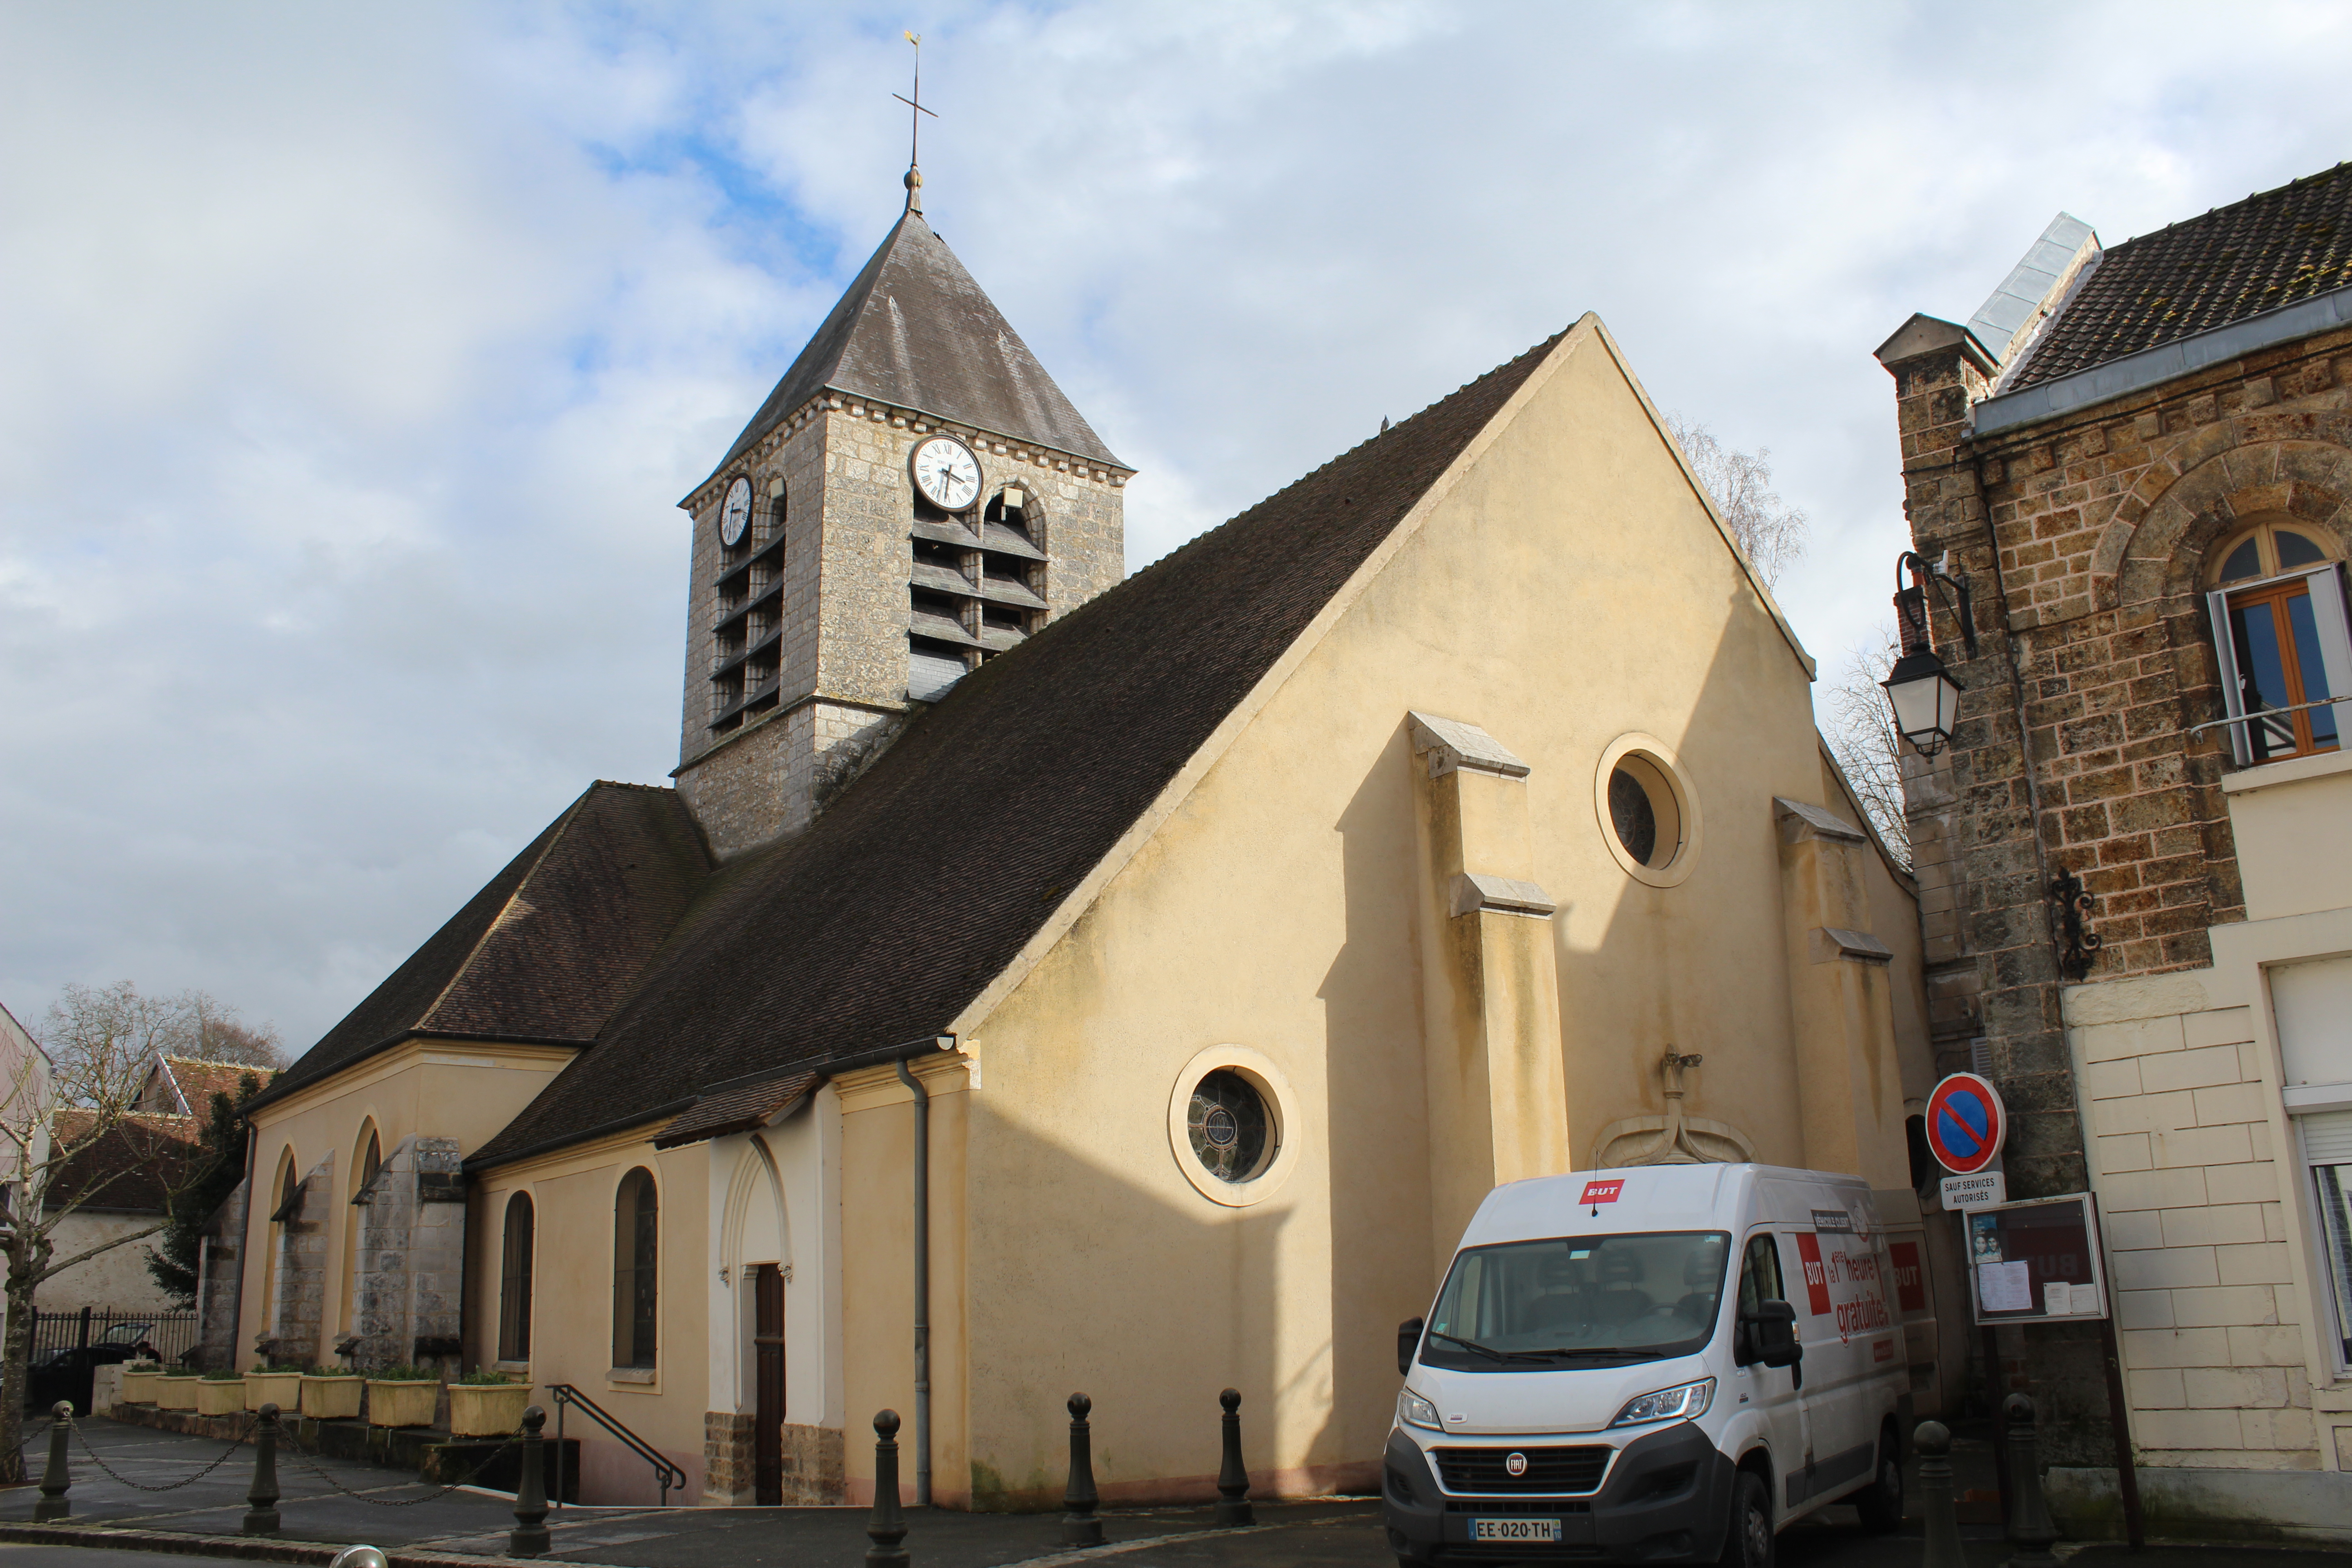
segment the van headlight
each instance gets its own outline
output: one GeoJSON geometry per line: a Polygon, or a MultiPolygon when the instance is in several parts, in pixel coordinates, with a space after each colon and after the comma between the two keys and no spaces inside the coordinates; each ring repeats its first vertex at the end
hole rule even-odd
{"type": "Polygon", "coordinates": [[[1438,1414],[1433,1403],[1407,1389],[1400,1392],[1397,1406],[1397,1418],[1401,1423],[1430,1430],[1443,1430],[1438,1414]]]}
{"type": "Polygon", "coordinates": [[[1703,1415],[1710,1405],[1717,1381],[1711,1377],[1642,1394],[1625,1405],[1609,1425],[1615,1427],[1679,1419],[1695,1419],[1703,1415]]]}

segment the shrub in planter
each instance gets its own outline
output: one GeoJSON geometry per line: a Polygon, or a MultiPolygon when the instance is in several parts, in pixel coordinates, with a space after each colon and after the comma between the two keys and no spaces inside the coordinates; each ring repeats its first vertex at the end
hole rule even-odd
{"type": "Polygon", "coordinates": [[[203,1380],[199,1373],[190,1371],[162,1373],[155,1381],[155,1402],[159,1409],[193,1411],[196,1405],[196,1388],[203,1380]]]}
{"type": "Polygon", "coordinates": [[[372,1373],[367,1377],[367,1419],[371,1426],[391,1427],[432,1425],[436,1412],[441,1380],[436,1369],[419,1366],[394,1366],[372,1373]]]}
{"type": "Polygon", "coordinates": [[[303,1372],[302,1367],[271,1364],[249,1371],[244,1378],[245,1409],[257,1412],[264,1404],[275,1404],[283,1414],[290,1415],[299,1412],[303,1372]]]}
{"type": "Polygon", "coordinates": [[[124,1363],[121,1377],[121,1402],[135,1404],[152,1404],[156,1398],[155,1381],[162,1370],[158,1363],[124,1363]]]}
{"type": "Polygon", "coordinates": [[[356,1372],[315,1366],[300,1375],[299,1414],[305,1417],[325,1419],[352,1419],[360,1415],[364,1383],[356,1372]]]}
{"type": "Polygon", "coordinates": [[[244,1408],[246,1394],[244,1377],[232,1370],[207,1371],[198,1382],[194,1408],[199,1415],[222,1415],[236,1414],[244,1408]]]}
{"type": "Polygon", "coordinates": [[[460,1436],[500,1436],[518,1430],[530,1400],[530,1384],[497,1372],[476,1371],[450,1384],[451,1433],[460,1436]]]}

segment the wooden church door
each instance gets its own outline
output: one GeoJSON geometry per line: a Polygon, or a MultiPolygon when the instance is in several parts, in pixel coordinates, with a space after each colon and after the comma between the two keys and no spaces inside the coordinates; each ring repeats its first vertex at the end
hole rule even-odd
{"type": "Polygon", "coordinates": [[[755,1504],[761,1506],[780,1506],[782,1500],[782,1450],[781,1428],[784,1408],[783,1281],[779,1268],[772,1263],[754,1266],[755,1319],[755,1504]]]}

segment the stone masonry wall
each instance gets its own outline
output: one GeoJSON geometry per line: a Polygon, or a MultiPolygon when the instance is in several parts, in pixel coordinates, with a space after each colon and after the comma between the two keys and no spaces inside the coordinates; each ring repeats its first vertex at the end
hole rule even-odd
{"type": "Polygon", "coordinates": [[[355,1307],[349,1362],[362,1369],[448,1360],[453,1372],[459,1347],[466,1207],[457,1142],[446,1138],[410,1137],[397,1146],[352,1206],[362,1228],[356,1255],[355,1307]]]}
{"type": "Polygon", "coordinates": [[[330,1214],[334,1201],[334,1157],[331,1152],[303,1178],[298,1189],[299,1202],[277,1227],[278,1256],[272,1259],[272,1310],[262,1337],[273,1343],[269,1358],[285,1363],[313,1363],[321,1359],[321,1333],[330,1214]]]}
{"type": "MultiPolygon", "coordinates": [[[[1971,405],[1990,392],[1984,363],[1956,340],[1894,363],[1908,517],[1916,550],[1971,579],[1980,650],[1969,659],[1951,616],[1937,608],[1937,645],[1966,689],[1952,744],[1937,759],[1904,758],[1906,793],[1919,879],[1932,1028],[1941,1070],[1967,1066],[1970,1041],[1982,1039],[2014,1121],[2006,1163],[2013,1198],[2085,1189],[2091,1182],[2047,900],[2050,879],[2063,868],[2080,877],[2093,899],[2088,927],[2099,939],[2090,984],[2209,965],[2209,926],[2244,919],[2244,901],[2219,783],[2229,752],[2217,731],[2192,741],[2186,730],[2223,711],[2200,591],[2206,549],[2253,516],[2284,512],[2352,542],[2352,333],[2337,333],[2221,364],[2134,396],[1975,442],[1966,427],[1971,405]]],[[[2084,1331],[2048,1325],[2026,1344],[2036,1391],[2052,1413],[2049,1455],[2057,1463],[2109,1463],[2104,1396],[2084,1331]]]]}

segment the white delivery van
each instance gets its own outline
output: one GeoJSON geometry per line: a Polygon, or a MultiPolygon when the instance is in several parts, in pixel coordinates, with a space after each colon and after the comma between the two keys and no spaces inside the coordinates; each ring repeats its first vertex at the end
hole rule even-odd
{"type": "Polygon", "coordinates": [[[1886,1247],[1867,1185],[1855,1177],[1746,1163],[1624,1167],[1522,1181],[1493,1190],[1471,1220],[1428,1317],[1400,1328],[1401,1394],[1384,1462],[1384,1516],[1393,1551],[1406,1563],[1597,1559],[1648,1563],[1720,1561],[1730,1568],[1769,1568],[1779,1529],[1832,1500],[1857,1504],[1866,1529],[1890,1532],[1902,1517],[1900,1445],[1908,1380],[1900,1324],[1890,1310],[1886,1247]]]}

